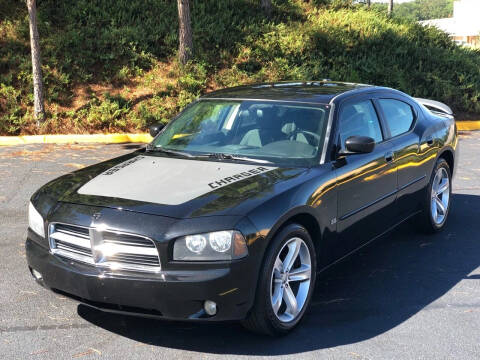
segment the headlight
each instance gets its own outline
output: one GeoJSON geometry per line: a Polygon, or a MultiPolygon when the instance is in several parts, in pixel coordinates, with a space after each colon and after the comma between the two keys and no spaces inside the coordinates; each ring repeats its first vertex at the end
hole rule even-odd
{"type": "Polygon", "coordinates": [[[28,213],[29,227],[37,234],[42,237],[46,236],[45,235],[44,226],[44,221],[41,215],[40,214],[35,208],[31,202],[29,204],[28,213]]]}
{"type": "Polygon", "coordinates": [[[173,255],[174,260],[185,261],[217,261],[238,259],[246,256],[248,252],[245,239],[241,233],[237,231],[220,231],[209,233],[185,236],[180,238],[175,241],[173,255]]]}

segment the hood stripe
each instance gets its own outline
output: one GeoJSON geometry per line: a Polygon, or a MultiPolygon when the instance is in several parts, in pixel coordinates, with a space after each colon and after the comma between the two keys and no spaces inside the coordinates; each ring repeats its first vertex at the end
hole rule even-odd
{"type": "Polygon", "coordinates": [[[78,194],[110,197],[169,205],[178,205],[239,181],[257,176],[277,168],[275,167],[222,162],[147,156],[141,155],[116,165],[89,181],[78,190],[78,194]]]}

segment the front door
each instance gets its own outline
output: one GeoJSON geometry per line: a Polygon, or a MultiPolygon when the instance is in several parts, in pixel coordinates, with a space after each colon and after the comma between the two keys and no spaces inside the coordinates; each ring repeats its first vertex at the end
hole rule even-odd
{"type": "Polygon", "coordinates": [[[396,170],[393,164],[393,149],[391,143],[385,140],[385,135],[374,104],[369,98],[362,98],[341,104],[338,116],[338,127],[337,131],[340,147],[344,148],[346,139],[351,136],[367,136],[373,138],[376,142],[375,149],[371,153],[343,155],[337,158],[336,167],[338,201],[337,214],[337,243],[335,247],[336,259],[349,253],[383,232],[393,225],[395,220],[395,202],[397,186],[397,177],[396,170]]]}

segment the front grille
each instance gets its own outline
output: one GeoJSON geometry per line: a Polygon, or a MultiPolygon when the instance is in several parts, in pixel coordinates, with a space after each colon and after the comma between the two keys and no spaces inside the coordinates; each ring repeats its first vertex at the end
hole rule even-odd
{"type": "Polygon", "coordinates": [[[112,233],[106,232],[104,235],[104,243],[111,243],[113,244],[124,245],[142,247],[152,247],[153,244],[151,240],[132,235],[119,233],[112,233]]]}
{"type": "Polygon", "coordinates": [[[59,256],[73,259],[92,264],[94,264],[91,246],[89,230],[88,228],[79,227],[61,224],[51,224],[49,231],[50,245],[52,252],[59,256]]]}
{"type": "Polygon", "coordinates": [[[134,255],[126,253],[120,253],[110,256],[110,261],[126,263],[133,264],[137,264],[149,266],[158,266],[158,256],[150,255],[134,255]]]}
{"type": "Polygon", "coordinates": [[[81,237],[88,238],[89,236],[89,229],[87,228],[63,224],[56,224],[56,229],[63,232],[68,233],[72,235],[77,235],[81,237]]]}
{"type": "Polygon", "coordinates": [[[52,223],[49,227],[49,235],[51,252],[60,257],[71,259],[97,266],[106,267],[112,269],[122,269],[155,272],[158,272],[161,268],[157,249],[154,243],[151,239],[141,236],[108,230],[56,223],[52,223]]]}

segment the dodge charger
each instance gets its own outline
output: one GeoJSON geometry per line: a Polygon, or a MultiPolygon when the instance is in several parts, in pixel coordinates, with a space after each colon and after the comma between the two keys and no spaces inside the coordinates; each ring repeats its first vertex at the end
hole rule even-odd
{"type": "Polygon", "coordinates": [[[309,307],[317,274],[409,219],[419,230],[431,233],[442,231],[447,221],[451,200],[452,179],[456,165],[457,134],[453,113],[447,105],[431,100],[413,98],[395,89],[323,80],[308,82],[282,82],[236,87],[209,93],[188,106],[166,125],[157,124],[149,128],[154,140],[147,146],[123,156],[84,168],[51,181],[34,193],[29,204],[29,225],[26,249],[29,271],[40,285],[92,307],[108,312],[186,321],[241,321],[249,330],[272,335],[286,334],[299,324],[309,307]]]}

